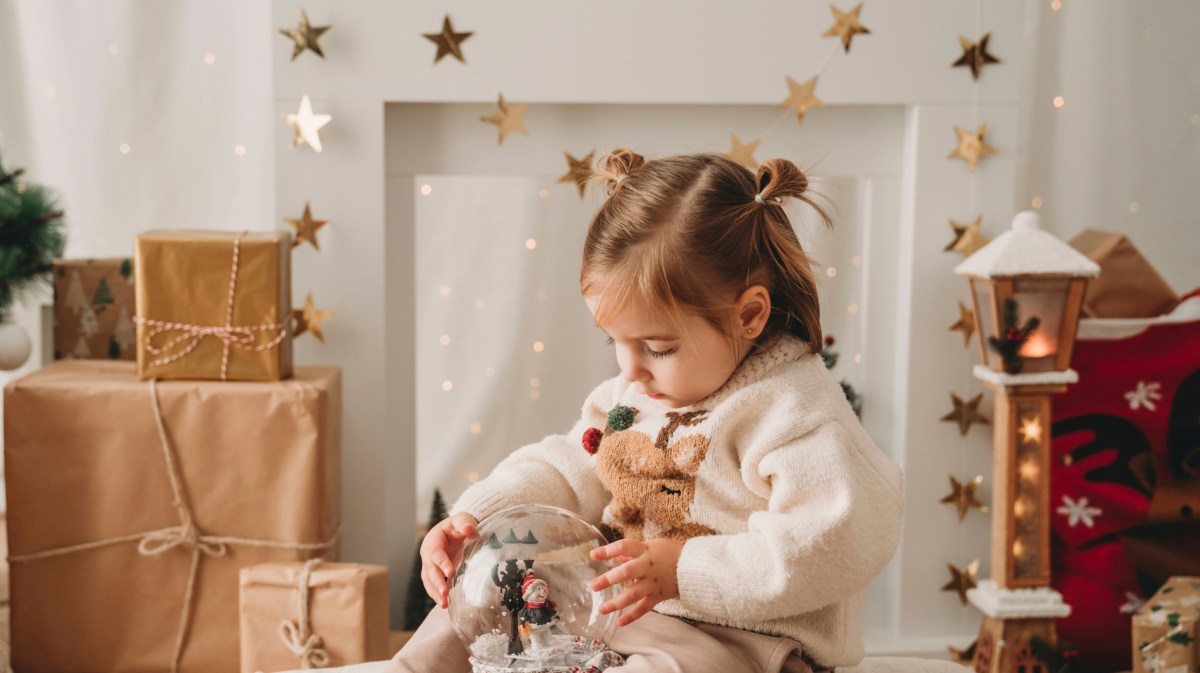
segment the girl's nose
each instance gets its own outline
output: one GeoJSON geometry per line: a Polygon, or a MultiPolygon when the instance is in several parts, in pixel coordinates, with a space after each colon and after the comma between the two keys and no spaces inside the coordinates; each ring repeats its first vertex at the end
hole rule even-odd
{"type": "Polygon", "coordinates": [[[647,380],[649,377],[649,372],[644,368],[640,366],[635,362],[631,362],[622,368],[622,373],[624,379],[632,383],[647,380]]]}

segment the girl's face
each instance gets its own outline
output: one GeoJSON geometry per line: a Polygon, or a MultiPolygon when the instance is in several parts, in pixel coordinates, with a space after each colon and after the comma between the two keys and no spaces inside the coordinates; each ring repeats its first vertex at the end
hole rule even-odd
{"type": "MultiPolygon", "coordinates": [[[[733,373],[745,353],[743,339],[733,339],[699,316],[688,314],[683,322],[684,333],[661,313],[638,306],[630,306],[618,314],[610,316],[607,324],[597,324],[608,336],[615,348],[617,361],[623,377],[632,383],[638,392],[670,408],[686,407],[701,400],[721,388],[733,373]]],[[[585,296],[585,300],[594,317],[602,296],[585,296]]],[[[736,329],[731,320],[730,329],[736,329]]]]}

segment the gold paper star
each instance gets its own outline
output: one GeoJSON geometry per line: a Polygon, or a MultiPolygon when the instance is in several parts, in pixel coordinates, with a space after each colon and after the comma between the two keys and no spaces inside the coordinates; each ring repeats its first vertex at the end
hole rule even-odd
{"type": "Polygon", "coordinates": [[[960,314],[959,320],[950,327],[948,331],[962,331],[964,342],[964,347],[969,346],[971,338],[975,330],[974,312],[959,301],[958,306],[960,314]]]}
{"type": "Polygon", "coordinates": [[[509,106],[501,93],[498,102],[498,111],[488,116],[482,117],[481,121],[497,125],[499,130],[499,140],[498,144],[502,144],[507,135],[512,132],[517,132],[529,136],[529,132],[523,125],[520,119],[530,105],[522,104],[509,106]]]}
{"type": "Polygon", "coordinates": [[[961,253],[967,258],[991,241],[981,234],[981,217],[977,217],[971,224],[966,225],[950,220],[950,225],[954,231],[955,239],[944,248],[944,252],[954,251],[961,253]]]}
{"type": "Polygon", "coordinates": [[[835,24],[825,31],[821,36],[826,37],[841,37],[845,53],[849,51],[854,34],[867,34],[871,32],[859,23],[859,14],[862,8],[861,2],[849,12],[843,12],[831,4],[830,9],[835,19],[835,24]]]}
{"type": "Polygon", "coordinates": [[[1025,442],[1031,442],[1040,443],[1042,436],[1042,428],[1039,417],[1035,416],[1021,419],[1021,426],[1020,431],[1025,442]]]}
{"type": "Polygon", "coordinates": [[[960,45],[963,50],[962,55],[951,67],[968,67],[971,71],[974,81],[978,79],[984,65],[989,64],[997,64],[1001,62],[987,52],[987,44],[990,38],[990,33],[986,33],[978,43],[972,43],[963,36],[959,36],[960,45]]]}
{"type": "Polygon", "coordinates": [[[975,493],[976,488],[981,484],[983,479],[982,475],[978,475],[969,482],[961,483],[953,476],[949,477],[952,487],[952,493],[940,500],[941,503],[953,503],[957,508],[960,521],[964,519],[970,508],[976,508],[983,512],[987,512],[989,508],[976,498],[975,493]]]}
{"type": "Polygon", "coordinates": [[[966,436],[972,424],[977,422],[983,425],[990,425],[990,420],[978,413],[977,409],[983,397],[982,392],[966,403],[955,394],[951,392],[954,410],[941,417],[941,421],[957,423],[961,436],[966,436]]]}
{"type": "Polygon", "coordinates": [[[311,25],[304,9],[300,11],[300,21],[296,28],[280,29],[279,32],[293,41],[294,45],[291,60],[295,61],[306,49],[312,51],[324,60],[324,55],[319,45],[318,40],[323,33],[329,30],[331,26],[315,26],[311,25]]]}
{"type": "Polygon", "coordinates": [[[292,146],[296,147],[305,142],[316,151],[321,153],[322,147],[318,131],[332,120],[332,116],[325,114],[317,115],[313,113],[309,97],[305,94],[302,99],[297,113],[290,113],[285,116],[286,123],[293,127],[294,131],[292,146]]]}
{"type": "Polygon", "coordinates": [[[824,106],[824,103],[815,97],[814,92],[817,81],[817,76],[813,76],[805,84],[801,85],[791,78],[786,76],[789,92],[789,97],[777,106],[792,108],[797,114],[798,122],[803,123],[806,112],[811,109],[824,106]]]}
{"type": "Polygon", "coordinates": [[[954,564],[946,563],[952,575],[952,579],[941,588],[942,591],[953,591],[957,593],[963,606],[968,605],[967,594],[968,590],[976,587],[975,575],[981,563],[977,558],[964,570],[959,569],[954,564]]]}
{"type": "Polygon", "coordinates": [[[732,150],[725,155],[731,159],[753,171],[757,169],[758,163],[753,155],[761,141],[757,140],[747,143],[742,143],[735,133],[731,135],[731,142],[732,150]]]}
{"type": "Polygon", "coordinates": [[[424,37],[438,45],[434,63],[438,63],[446,55],[452,55],[461,62],[465,64],[465,58],[461,49],[461,43],[470,37],[474,33],[470,32],[460,33],[454,32],[450,18],[446,14],[441,32],[432,34],[423,34],[424,37]]]}
{"type": "Polygon", "coordinates": [[[947,648],[952,660],[956,663],[964,665],[970,665],[973,660],[978,640],[971,643],[966,649],[960,650],[952,646],[948,646],[947,648]]]}
{"type": "Polygon", "coordinates": [[[978,163],[983,157],[996,153],[996,149],[986,144],[983,137],[986,130],[986,124],[982,124],[976,132],[970,133],[956,126],[955,131],[957,135],[959,144],[947,157],[951,159],[956,158],[961,158],[967,161],[970,171],[974,172],[978,163]]]}
{"type": "Polygon", "coordinates": [[[564,151],[564,155],[569,165],[569,170],[557,180],[558,183],[569,182],[574,182],[577,186],[580,198],[584,196],[586,183],[593,173],[591,167],[595,150],[593,150],[581,160],[575,158],[570,154],[564,151]]]}
{"type": "Polygon", "coordinates": [[[307,297],[304,308],[292,310],[296,325],[294,336],[298,336],[306,332],[310,332],[323,343],[324,339],[321,326],[324,321],[333,316],[334,312],[317,309],[314,303],[311,291],[307,297]]]}
{"type": "Polygon", "coordinates": [[[293,241],[292,246],[293,248],[299,245],[304,241],[308,241],[315,248],[319,251],[319,247],[315,232],[329,222],[325,220],[314,220],[311,215],[310,204],[306,202],[303,214],[300,218],[285,218],[285,221],[295,228],[296,232],[296,237],[293,241]]]}

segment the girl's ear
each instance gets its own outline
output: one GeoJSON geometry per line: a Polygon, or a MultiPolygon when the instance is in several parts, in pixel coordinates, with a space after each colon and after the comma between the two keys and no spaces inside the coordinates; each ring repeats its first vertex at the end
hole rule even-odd
{"type": "Polygon", "coordinates": [[[749,339],[755,339],[763,332],[770,314],[771,303],[769,293],[763,285],[754,285],[744,290],[736,302],[737,327],[739,336],[749,339]]]}

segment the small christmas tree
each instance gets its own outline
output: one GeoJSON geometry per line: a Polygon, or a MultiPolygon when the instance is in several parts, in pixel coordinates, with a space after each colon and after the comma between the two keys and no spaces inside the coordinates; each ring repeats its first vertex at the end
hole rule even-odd
{"type": "Polygon", "coordinates": [[[1025,323],[1024,327],[1018,327],[1020,320],[1018,303],[1014,298],[1009,297],[1004,300],[1002,307],[1002,320],[1001,331],[1002,337],[989,336],[987,340],[989,347],[1001,356],[1005,371],[1010,374],[1018,374],[1024,366],[1024,359],[1019,353],[1020,349],[1038,327],[1040,323],[1039,317],[1032,317],[1025,323]]]}
{"type": "MultiPolygon", "coordinates": [[[[861,417],[862,409],[862,399],[859,393],[848,383],[843,379],[840,384],[845,395],[849,403],[857,416],[861,417]]],[[[836,366],[839,357],[839,353],[830,349],[835,343],[834,337],[830,336],[826,336],[824,342],[826,347],[820,354],[827,369],[831,370],[836,366]]]]}
{"type": "MultiPolygon", "coordinates": [[[[418,541],[418,546],[413,563],[406,601],[404,630],[415,630],[436,605],[435,601],[426,593],[420,574],[422,564],[418,541]]],[[[429,522],[426,532],[448,517],[448,513],[440,490],[435,489],[429,522]]]]}
{"type": "Polygon", "coordinates": [[[0,161],[0,321],[8,316],[13,304],[39,285],[50,282],[52,270],[52,260],[62,255],[65,239],[61,211],[56,209],[53,196],[42,187],[21,182],[22,168],[8,173],[0,161]]]}
{"type": "Polygon", "coordinates": [[[91,302],[97,313],[101,313],[110,305],[115,301],[110,289],[105,279],[101,278],[94,294],[91,302]]]}

